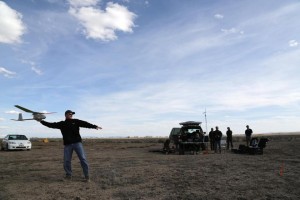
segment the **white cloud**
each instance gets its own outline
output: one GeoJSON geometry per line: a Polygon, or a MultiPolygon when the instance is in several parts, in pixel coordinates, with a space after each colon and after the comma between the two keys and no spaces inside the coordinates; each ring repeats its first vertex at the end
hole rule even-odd
{"type": "MultiPolygon", "coordinates": [[[[282,95],[277,95],[284,87],[277,89],[280,83],[276,84],[271,88],[256,84],[252,87],[242,86],[226,86],[219,83],[208,83],[207,85],[203,82],[198,83],[178,82],[171,82],[164,84],[153,84],[139,88],[135,90],[131,91],[116,93],[106,96],[85,96],[79,99],[78,109],[78,113],[90,113],[83,117],[88,121],[92,120],[102,126],[104,135],[128,135],[133,136],[133,134],[140,135],[166,135],[170,132],[170,127],[177,126],[180,121],[197,119],[200,121],[204,121],[203,111],[207,105],[210,117],[212,113],[225,112],[238,112],[253,108],[277,105],[282,106],[299,101],[300,95],[290,98],[285,97],[290,96],[288,91],[282,95]],[[262,89],[253,91],[253,87],[262,89]],[[201,89],[195,86],[202,85],[201,89]],[[276,94],[272,94],[273,89],[276,94]],[[212,87],[215,92],[212,93],[212,87]]],[[[228,119],[218,123],[214,117],[214,122],[210,121],[210,123],[214,123],[225,127],[227,122],[235,119],[228,119]]],[[[242,116],[237,124],[241,123],[242,116]]]]}
{"type": "Polygon", "coordinates": [[[295,40],[290,40],[289,42],[289,46],[292,47],[296,47],[300,44],[295,40]]]}
{"type": "Polygon", "coordinates": [[[14,110],[10,110],[12,111],[7,111],[4,113],[11,114],[17,114],[21,113],[14,110]]]}
{"type": "Polygon", "coordinates": [[[17,43],[21,42],[21,37],[24,33],[26,30],[26,28],[22,21],[22,15],[18,12],[9,7],[5,2],[0,1],[0,43],[6,43],[10,44],[17,43]]]}
{"type": "Polygon", "coordinates": [[[233,34],[237,33],[240,34],[244,34],[244,31],[240,30],[239,30],[236,28],[233,28],[229,29],[222,29],[220,30],[226,34],[233,34]]]}
{"type": "Polygon", "coordinates": [[[129,114],[134,120],[146,121],[158,118],[163,115],[172,115],[172,113],[178,113],[175,115],[197,115],[205,105],[215,105],[209,110],[220,111],[229,110],[234,111],[238,111],[256,107],[271,106],[283,106],[292,103],[299,102],[300,98],[300,93],[291,94],[294,91],[289,91],[288,83],[278,82],[277,84],[267,85],[264,83],[256,83],[249,86],[240,84],[238,87],[235,83],[224,85],[224,81],[210,83],[200,82],[195,83],[181,82],[178,81],[161,84],[144,86],[132,91],[117,93],[108,96],[96,97],[86,96],[79,100],[82,105],[82,110],[89,113],[100,113],[103,115],[109,114],[104,118],[113,118],[117,121],[127,120],[129,114]],[[286,98],[287,95],[294,98],[286,98]],[[211,92],[213,87],[214,94],[211,92]],[[118,113],[116,116],[112,113],[118,113]],[[198,94],[206,94],[205,96],[198,94]],[[195,86],[201,85],[202,87],[195,86]],[[258,88],[255,90],[252,88],[258,88]]]}
{"type": "Polygon", "coordinates": [[[23,60],[22,61],[23,63],[28,64],[31,66],[31,70],[35,72],[36,74],[40,75],[44,74],[43,73],[39,67],[37,67],[36,63],[31,61],[23,60]]]}
{"type": "Polygon", "coordinates": [[[84,28],[84,33],[87,38],[103,40],[104,41],[116,40],[117,38],[115,31],[119,31],[128,32],[132,32],[132,27],[134,27],[134,20],[137,16],[131,12],[125,7],[116,3],[116,4],[109,2],[106,7],[105,11],[92,6],[86,7],[71,7],[68,12],[77,19],[81,24],[84,28]]]}
{"type": "Polygon", "coordinates": [[[213,16],[217,19],[223,19],[224,17],[224,16],[220,14],[216,14],[213,16]]]}
{"type": "Polygon", "coordinates": [[[42,71],[38,68],[36,66],[32,66],[31,68],[33,72],[34,71],[36,74],[41,75],[42,75],[42,71]]]}
{"type": "Polygon", "coordinates": [[[14,76],[15,74],[16,76],[16,73],[8,70],[2,67],[0,67],[0,74],[2,74],[6,77],[10,78],[14,76]]]}
{"type": "Polygon", "coordinates": [[[101,0],[68,0],[71,6],[74,7],[81,7],[92,6],[96,6],[99,2],[101,0]]]}

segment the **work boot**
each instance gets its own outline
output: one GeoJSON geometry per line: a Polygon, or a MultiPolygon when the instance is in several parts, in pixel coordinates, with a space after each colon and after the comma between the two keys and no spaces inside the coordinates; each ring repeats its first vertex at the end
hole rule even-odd
{"type": "Polygon", "coordinates": [[[88,176],[85,177],[85,182],[89,183],[90,181],[90,177],[88,176]]]}
{"type": "Polygon", "coordinates": [[[71,181],[72,180],[72,176],[70,175],[66,175],[64,178],[65,181],[71,181]]]}

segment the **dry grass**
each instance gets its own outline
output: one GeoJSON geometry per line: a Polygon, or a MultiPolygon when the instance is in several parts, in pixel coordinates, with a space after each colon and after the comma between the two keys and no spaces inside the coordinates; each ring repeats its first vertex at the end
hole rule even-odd
{"type": "MultiPolygon", "coordinates": [[[[145,199],[274,199],[298,199],[300,195],[299,187],[300,147],[300,136],[272,136],[263,155],[242,155],[225,152],[219,155],[214,153],[195,155],[165,155],[148,151],[161,148],[163,139],[92,139],[84,141],[85,150],[90,164],[92,183],[83,183],[83,174],[77,156],[73,156],[73,167],[74,179],[70,182],[63,181],[64,172],[62,167],[63,147],[61,140],[52,140],[48,143],[33,141],[33,149],[30,151],[0,152],[0,199],[36,199],[45,200],[51,199],[55,200],[66,199],[145,199]]],[[[243,138],[236,138],[233,145],[237,146],[242,142],[243,138]]]]}

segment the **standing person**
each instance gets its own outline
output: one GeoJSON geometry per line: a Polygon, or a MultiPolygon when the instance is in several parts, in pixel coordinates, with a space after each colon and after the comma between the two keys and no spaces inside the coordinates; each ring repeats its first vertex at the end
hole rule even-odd
{"type": "Polygon", "coordinates": [[[210,146],[211,150],[214,150],[214,141],[215,143],[214,138],[214,131],[212,127],[211,130],[209,133],[210,146]]]}
{"type": "Polygon", "coordinates": [[[248,147],[251,139],[251,137],[253,132],[252,129],[249,128],[249,125],[246,126],[247,129],[245,130],[246,142],[246,143],[248,147]]]}
{"type": "Polygon", "coordinates": [[[231,150],[233,148],[232,135],[232,130],[230,130],[230,127],[227,127],[227,133],[226,131],[227,138],[227,142],[226,140],[227,146],[227,150],[229,150],[229,143],[231,146],[231,150]]]}
{"type": "Polygon", "coordinates": [[[56,122],[52,123],[41,120],[40,122],[41,124],[50,128],[60,129],[61,132],[63,137],[64,149],[64,169],[66,173],[66,177],[64,178],[71,180],[72,178],[72,165],[71,167],[72,155],[73,151],[75,151],[80,161],[83,172],[85,177],[85,181],[88,182],[90,181],[89,171],[89,167],[84,150],[82,143],[82,139],[80,134],[79,131],[80,127],[97,129],[102,129],[101,127],[88,123],[88,122],[77,119],[73,119],[74,112],[70,110],[66,110],[68,111],[65,111],[65,121],[56,122]]]}
{"type": "Polygon", "coordinates": [[[222,133],[219,129],[217,125],[216,128],[216,130],[214,132],[214,137],[215,145],[214,143],[215,153],[217,153],[218,149],[220,154],[221,152],[221,143],[222,133]]]}

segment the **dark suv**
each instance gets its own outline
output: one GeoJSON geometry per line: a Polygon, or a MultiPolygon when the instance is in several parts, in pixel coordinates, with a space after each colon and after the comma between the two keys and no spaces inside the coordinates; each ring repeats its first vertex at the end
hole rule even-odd
{"type": "Polygon", "coordinates": [[[201,122],[191,121],[188,121],[179,123],[181,126],[181,128],[172,128],[171,132],[170,133],[169,138],[166,142],[166,143],[170,143],[165,146],[169,145],[169,148],[176,152],[178,150],[179,154],[183,154],[187,151],[189,151],[197,154],[201,149],[204,150],[205,148],[205,144],[207,137],[205,136],[203,131],[201,127],[201,122]]]}

